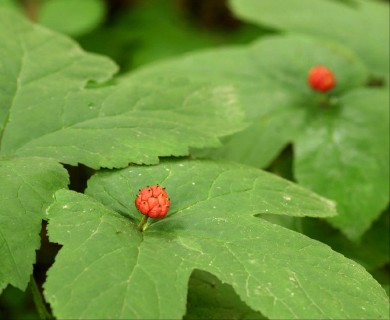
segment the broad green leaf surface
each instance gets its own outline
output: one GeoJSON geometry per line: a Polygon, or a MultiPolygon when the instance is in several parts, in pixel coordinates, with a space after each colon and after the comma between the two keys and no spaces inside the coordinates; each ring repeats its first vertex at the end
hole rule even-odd
{"type": "Polygon", "coordinates": [[[367,74],[364,65],[350,52],[344,48],[298,36],[287,37],[272,37],[259,41],[248,47],[238,47],[190,54],[178,59],[140,70],[137,76],[146,78],[153,72],[180,74],[191,74],[195,78],[203,79],[207,77],[212,82],[235,87],[239,94],[238,99],[245,104],[248,118],[253,124],[243,131],[225,139],[224,147],[211,155],[249,164],[259,167],[266,167],[281,151],[287,144],[292,143],[295,155],[295,176],[299,182],[319,193],[338,202],[341,214],[331,221],[351,238],[357,238],[364,233],[388,203],[389,190],[388,179],[389,166],[388,141],[388,95],[387,91],[359,89],[367,82],[367,74]],[[326,65],[336,73],[337,87],[329,93],[329,107],[322,106],[325,96],[312,91],[306,83],[307,73],[310,67],[320,64],[326,65]]]}
{"type": "Polygon", "coordinates": [[[377,221],[375,221],[369,230],[363,235],[359,241],[353,241],[349,239],[339,230],[331,226],[326,220],[311,218],[303,218],[287,216],[267,214],[261,214],[259,217],[273,223],[304,234],[309,237],[317,240],[328,245],[334,250],[355,261],[366,268],[370,273],[381,268],[385,268],[390,261],[390,216],[386,210],[377,221]]]}
{"type": "Polygon", "coordinates": [[[310,124],[295,143],[295,176],[299,182],[322,195],[337,201],[339,215],[329,220],[332,224],[340,228],[351,238],[358,238],[369,228],[371,224],[389,204],[389,109],[389,95],[388,91],[359,89],[340,97],[340,105],[320,113],[313,113],[308,120],[310,124]],[[321,172],[321,174],[313,174],[313,172],[321,172]]]}
{"type": "Polygon", "coordinates": [[[44,1],[39,9],[39,13],[37,21],[41,24],[53,30],[74,36],[78,36],[92,30],[98,26],[103,20],[105,12],[105,3],[101,0],[50,0],[48,1],[44,1]]]}
{"type": "Polygon", "coordinates": [[[233,11],[241,18],[257,24],[264,25],[290,32],[302,33],[338,41],[348,46],[357,52],[369,67],[374,75],[389,78],[389,5],[379,1],[353,0],[350,5],[341,1],[323,0],[288,0],[229,0],[233,11]]]}
{"type": "Polygon", "coordinates": [[[328,318],[357,319],[387,318],[389,310],[387,296],[382,288],[362,267],[331,250],[328,246],[254,216],[262,212],[303,216],[322,216],[335,214],[332,203],[298,186],[260,170],[235,164],[200,161],[175,161],[147,167],[131,167],[118,171],[99,173],[91,179],[86,196],[65,190],[56,193],[56,200],[48,210],[50,239],[63,245],[45,283],[45,296],[57,318],[103,318],[176,319],[184,316],[188,279],[194,269],[204,270],[217,276],[222,282],[231,284],[242,300],[253,309],[272,319],[288,318],[311,319],[328,318]],[[165,219],[151,222],[143,234],[136,230],[136,224],[141,218],[134,205],[134,199],[139,188],[152,184],[159,183],[167,188],[171,201],[171,211],[165,219]]]}
{"type": "Polygon", "coordinates": [[[251,309],[244,303],[243,303],[230,285],[222,283],[218,278],[209,273],[198,270],[195,270],[191,275],[188,285],[187,312],[183,318],[184,320],[197,319],[201,320],[208,319],[228,319],[232,320],[247,319],[267,319],[258,312],[256,312],[251,309]]]}
{"type": "Polygon", "coordinates": [[[93,168],[106,167],[125,167],[129,162],[150,164],[157,163],[159,156],[179,156],[188,154],[188,147],[210,147],[219,145],[219,137],[235,132],[243,127],[243,115],[234,87],[207,84],[191,80],[189,75],[177,77],[157,75],[143,81],[133,76],[117,85],[97,84],[108,80],[117,69],[109,59],[84,52],[70,39],[23,20],[9,13],[0,11],[0,62],[0,101],[3,107],[0,112],[0,156],[39,156],[50,157],[62,162],[74,165],[81,163],[93,168]]]}
{"type": "Polygon", "coordinates": [[[9,284],[24,290],[28,284],[35,260],[35,251],[40,247],[40,237],[41,223],[44,216],[45,207],[53,201],[54,192],[67,186],[68,180],[66,170],[59,164],[51,160],[39,158],[22,158],[9,160],[0,160],[0,276],[0,292],[9,284]]]}

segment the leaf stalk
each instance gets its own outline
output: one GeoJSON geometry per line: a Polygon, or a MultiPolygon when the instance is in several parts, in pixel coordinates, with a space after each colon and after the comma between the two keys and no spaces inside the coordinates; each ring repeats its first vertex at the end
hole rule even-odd
{"type": "Polygon", "coordinates": [[[33,275],[31,275],[30,280],[29,287],[31,291],[34,303],[38,313],[41,320],[53,320],[54,318],[50,312],[47,309],[41,293],[33,275]]]}
{"type": "Polygon", "coordinates": [[[149,218],[149,216],[145,215],[144,215],[137,228],[140,232],[143,232],[144,230],[144,228],[149,218]]]}

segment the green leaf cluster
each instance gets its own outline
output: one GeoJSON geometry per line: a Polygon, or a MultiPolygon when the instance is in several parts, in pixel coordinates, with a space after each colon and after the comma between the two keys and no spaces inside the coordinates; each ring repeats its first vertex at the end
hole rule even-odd
{"type": "MultiPolygon", "coordinates": [[[[315,24],[309,17],[301,23],[294,18],[296,10],[330,9],[331,31],[341,27],[341,16],[355,28],[368,21],[375,31],[384,24],[377,2],[353,1],[357,7],[323,0],[314,5],[298,0],[283,5],[287,13],[279,17],[281,1],[231,1],[233,10],[244,19],[293,33],[263,37],[249,45],[233,46],[193,53],[116,77],[117,65],[108,58],[83,51],[74,40],[33,23],[8,10],[0,9],[0,292],[10,285],[25,290],[33,270],[35,251],[39,249],[42,220],[47,220],[49,241],[62,245],[43,285],[45,298],[56,318],[102,318],[177,319],[221,318],[378,319],[389,317],[388,297],[381,286],[366,269],[380,278],[374,271],[389,262],[383,237],[389,225],[385,215],[374,223],[389,203],[388,89],[367,87],[372,76],[386,78],[381,41],[367,40],[365,48],[358,39],[334,38],[335,32],[321,32],[321,23],[315,24]],[[172,202],[167,218],[149,221],[143,233],[136,228],[142,216],[133,204],[139,189],[156,184],[164,185],[172,202]],[[329,95],[312,92],[306,82],[307,70],[318,64],[325,65],[336,72],[337,86],[329,95]],[[84,193],[68,190],[69,180],[68,168],[79,164],[95,170],[84,193]],[[285,169],[293,161],[291,177],[297,184],[260,169],[268,167],[285,169]],[[294,152],[288,162],[275,162],[275,158],[290,144],[294,152]],[[350,252],[348,258],[335,251],[350,252]],[[358,238],[365,242],[365,247],[356,242],[358,238]]],[[[81,24],[61,25],[55,5],[82,5],[56,0],[42,11],[42,24],[77,36],[94,27],[102,14],[90,9],[81,24]]],[[[154,39],[147,35],[153,26],[140,32],[142,37],[154,39]]]]}

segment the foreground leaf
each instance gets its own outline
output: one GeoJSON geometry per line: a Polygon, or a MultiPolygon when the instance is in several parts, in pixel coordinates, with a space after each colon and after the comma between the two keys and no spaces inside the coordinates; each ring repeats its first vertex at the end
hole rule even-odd
{"type": "Polygon", "coordinates": [[[355,50],[370,68],[373,74],[388,79],[389,75],[389,21],[388,17],[389,5],[382,2],[362,0],[343,1],[319,0],[315,1],[309,0],[292,0],[288,1],[280,0],[230,0],[234,12],[243,19],[264,26],[264,25],[290,32],[296,32],[339,41],[355,50]]]}
{"type": "Polygon", "coordinates": [[[114,172],[102,172],[93,177],[87,190],[89,196],[61,190],[56,195],[56,202],[48,209],[50,239],[63,245],[49,274],[45,287],[45,294],[57,318],[135,318],[172,319],[181,318],[185,312],[188,279],[195,268],[215,274],[222,282],[231,284],[240,297],[247,305],[272,319],[289,318],[361,318],[385,318],[388,312],[387,297],[380,285],[359,265],[334,252],[327,246],[294,232],[253,216],[262,212],[303,216],[323,216],[335,214],[333,204],[296,185],[256,169],[233,164],[199,161],[167,162],[161,165],[149,167],[132,167],[114,172]],[[138,232],[135,225],[140,219],[133,202],[138,189],[152,183],[159,183],[166,187],[171,200],[171,210],[166,218],[151,223],[143,233],[138,232]]]}
{"type": "Polygon", "coordinates": [[[178,77],[152,76],[142,81],[133,77],[116,85],[97,84],[108,80],[117,69],[111,60],[84,52],[70,39],[25,21],[14,15],[0,10],[0,42],[2,46],[0,53],[0,84],[3,89],[0,93],[0,103],[5,107],[0,110],[0,156],[40,156],[53,158],[64,163],[75,165],[82,163],[90,167],[126,167],[130,162],[147,164],[158,163],[158,156],[187,155],[189,147],[219,146],[219,137],[235,132],[243,127],[243,115],[233,87],[218,85],[206,85],[202,82],[190,80],[189,75],[178,77]]]}
{"type": "Polygon", "coordinates": [[[0,292],[9,284],[24,290],[28,284],[35,260],[35,251],[40,247],[40,239],[39,235],[45,208],[53,199],[54,192],[67,186],[67,173],[61,165],[51,160],[36,158],[23,158],[11,160],[0,160],[0,266],[0,292]]]}

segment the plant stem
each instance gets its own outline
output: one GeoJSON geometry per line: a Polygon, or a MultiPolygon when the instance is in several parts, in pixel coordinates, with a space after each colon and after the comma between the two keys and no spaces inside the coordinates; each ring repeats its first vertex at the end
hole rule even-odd
{"type": "Polygon", "coordinates": [[[143,232],[145,224],[146,224],[149,217],[150,216],[144,215],[137,228],[140,232],[143,232]]]}
{"type": "Polygon", "coordinates": [[[330,103],[329,96],[326,94],[321,94],[319,98],[319,100],[320,106],[325,108],[329,107],[329,101],[330,103]]]}
{"type": "Polygon", "coordinates": [[[50,320],[55,319],[47,309],[44,302],[40,291],[33,275],[31,275],[30,280],[29,286],[31,291],[36,308],[39,315],[40,319],[45,320],[51,319],[50,320]]]}

